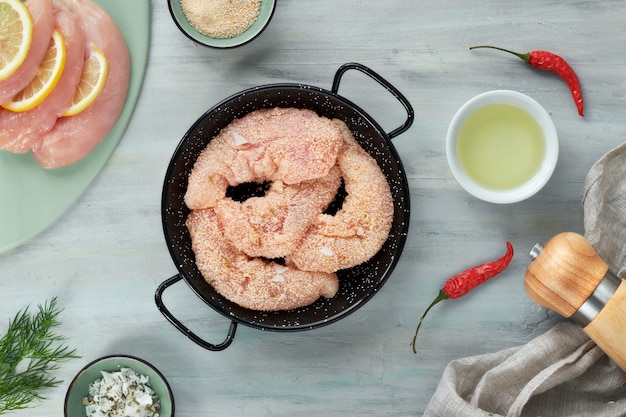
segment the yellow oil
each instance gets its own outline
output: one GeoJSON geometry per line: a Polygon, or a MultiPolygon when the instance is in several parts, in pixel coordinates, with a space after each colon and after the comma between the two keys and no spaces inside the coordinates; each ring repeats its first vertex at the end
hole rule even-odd
{"type": "Polygon", "coordinates": [[[461,166],[472,179],[483,187],[496,190],[502,190],[515,188],[527,182],[538,172],[545,154],[545,141],[541,128],[535,119],[528,113],[519,107],[508,104],[489,104],[477,110],[469,116],[460,128],[457,145],[457,150],[461,166]]]}

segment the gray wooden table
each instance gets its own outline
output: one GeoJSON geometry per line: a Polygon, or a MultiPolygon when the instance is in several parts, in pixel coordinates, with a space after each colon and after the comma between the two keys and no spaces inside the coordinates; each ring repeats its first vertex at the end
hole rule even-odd
{"type": "MultiPolygon", "coordinates": [[[[118,148],[88,191],[52,226],[22,246],[0,255],[0,332],[17,310],[59,296],[61,331],[82,358],[64,363],[55,375],[65,381],[57,388],[45,392],[49,399],[14,416],[61,416],[65,390],[80,367],[100,356],[113,353],[135,354],[155,364],[167,376],[175,395],[177,416],[231,416],[356,415],[389,416],[422,415],[447,363],[455,358],[486,353],[526,343],[552,326],[560,318],[530,302],[522,286],[529,248],[561,231],[582,232],[581,186],[592,163],[626,139],[626,4],[622,1],[497,1],[427,0],[421,1],[279,0],[271,26],[253,43],[234,50],[210,50],[192,44],[172,23],[165,0],[152,0],[150,55],[144,85],[133,118],[118,148]],[[165,170],[179,140],[194,121],[217,102],[248,87],[277,82],[297,82],[328,88],[339,65],[355,60],[377,71],[406,95],[415,109],[416,119],[411,129],[393,140],[406,169],[411,193],[410,233],[397,268],[379,293],[364,307],[337,323],[308,332],[271,333],[240,326],[232,346],[222,352],[209,352],[193,344],[165,320],[154,304],[154,292],[159,283],[176,273],[161,230],[160,197],[165,170]],[[444,143],[448,124],[457,109],[469,98],[495,88],[521,91],[539,101],[551,115],[560,135],[560,162],[549,184],[531,200],[511,205],[495,205],[479,201],[460,189],[447,166],[444,143]],[[500,256],[508,239],[518,251],[508,271],[463,299],[439,305],[424,323],[415,356],[409,346],[418,318],[448,276],[473,265],[500,256]],[[493,51],[468,51],[468,46],[487,43],[518,50],[546,49],[564,56],[579,74],[586,103],[585,118],[578,116],[568,89],[558,77],[533,70],[517,58],[493,51]]],[[[221,340],[229,322],[202,303],[183,283],[167,292],[167,305],[192,328],[208,339],[221,340]]],[[[364,108],[389,131],[401,122],[404,114],[376,83],[356,77],[339,92],[364,108]]]]}

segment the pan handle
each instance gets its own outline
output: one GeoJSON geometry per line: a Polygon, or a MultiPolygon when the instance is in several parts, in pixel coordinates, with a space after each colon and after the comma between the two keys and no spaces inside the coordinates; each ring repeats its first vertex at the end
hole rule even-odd
{"type": "Polygon", "coordinates": [[[388,133],[387,134],[390,140],[409,129],[413,122],[414,118],[414,111],[411,105],[405,96],[391,84],[377,73],[366,66],[353,62],[344,64],[338,69],[333,80],[332,91],[333,93],[337,94],[342,77],[346,71],[353,69],[364,73],[384,87],[390,93],[403,105],[407,113],[407,118],[404,124],[388,133]]]}
{"type": "Polygon", "coordinates": [[[158,309],[177,329],[194,342],[205,349],[213,351],[220,351],[226,349],[232,342],[236,332],[237,323],[232,320],[225,340],[221,343],[216,345],[207,342],[198,336],[176,319],[165,306],[162,299],[162,295],[165,289],[184,278],[179,274],[166,280],[160,284],[155,293],[155,301],[158,309]]]}

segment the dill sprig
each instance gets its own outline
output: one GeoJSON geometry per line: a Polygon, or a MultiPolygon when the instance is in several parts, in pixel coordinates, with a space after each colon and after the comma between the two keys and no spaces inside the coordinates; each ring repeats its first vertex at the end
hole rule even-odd
{"type": "Polygon", "coordinates": [[[0,341],[0,415],[9,411],[27,408],[34,399],[42,400],[46,397],[40,392],[44,389],[55,387],[61,382],[52,375],[52,371],[58,369],[58,363],[72,358],[76,358],[75,351],[61,344],[65,338],[54,333],[52,329],[60,324],[56,319],[61,310],[56,308],[56,297],[42,305],[38,305],[38,312],[31,316],[28,312],[28,308],[18,312],[10,323],[7,331],[0,341]]]}

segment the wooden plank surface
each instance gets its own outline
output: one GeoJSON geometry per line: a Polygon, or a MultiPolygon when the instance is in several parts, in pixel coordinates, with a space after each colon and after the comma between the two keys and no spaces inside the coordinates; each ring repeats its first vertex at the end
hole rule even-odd
{"type": "MultiPolygon", "coordinates": [[[[59,221],[31,241],[0,256],[0,332],[17,310],[59,296],[63,334],[82,357],[63,364],[56,375],[65,381],[38,407],[13,414],[30,417],[61,415],[66,388],[77,371],[88,362],[105,354],[122,353],[140,356],[156,365],[167,376],[175,395],[177,416],[283,416],[304,415],[421,416],[447,363],[456,358],[487,353],[525,343],[553,326],[560,318],[530,302],[523,289],[523,277],[531,247],[562,231],[582,232],[582,183],[593,162],[626,139],[626,26],[624,1],[481,1],[441,0],[407,1],[317,0],[313,1],[279,0],[271,26],[255,41],[241,48],[221,51],[193,45],[173,24],[165,1],[153,0],[150,56],[143,89],[131,123],[113,157],[91,187],[59,221]],[[416,121],[410,130],[393,140],[407,172],[411,195],[410,234],[397,268],[380,292],[364,307],[337,323],[308,332],[272,333],[240,326],[232,346],[220,353],[205,351],[188,340],[165,320],[154,304],[154,292],[159,283],[176,273],[161,228],[160,198],[165,171],[178,141],[197,118],[217,102],[248,87],[279,82],[303,83],[330,89],[334,73],[341,64],[353,61],[368,65],[403,92],[415,108],[416,121]],[[551,180],[539,194],[523,203],[496,205],[479,201],[460,189],[447,166],[444,143],[448,124],[457,109],[472,96],[493,89],[511,89],[525,93],[541,103],[552,116],[560,137],[560,162],[551,180]],[[463,299],[436,306],[423,326],[416,356],[408,346],[419,317],[447,277],[475,264],[501,256],[507,239],[518,251],[507,272],[463,299]],[[494,44],[523,52],[542,48],[564,56],[579,74],[586,103],[585,118],[579,118],[567,87],[558,77],[531,69],[518,58],[491,50],[468,51],[469,45],[494,44]]],[[[183,282],[167,291],[165,301],[180,319],[210,341],[222,341],[229,322],[203,304],[183,282]]],[[[353,73],[343,82],[339,93],[360,105],[389,132],[403,121],[403,112],[380,86],[353,73]]]]}

